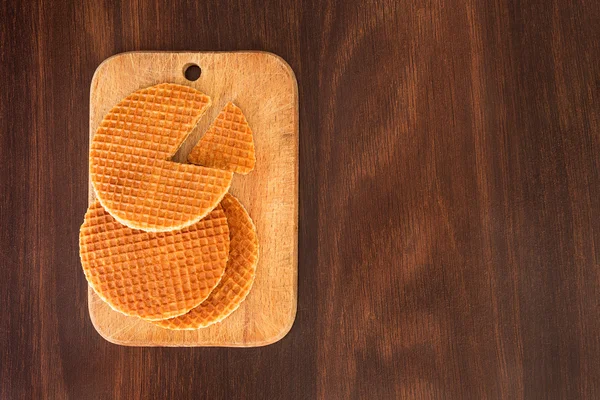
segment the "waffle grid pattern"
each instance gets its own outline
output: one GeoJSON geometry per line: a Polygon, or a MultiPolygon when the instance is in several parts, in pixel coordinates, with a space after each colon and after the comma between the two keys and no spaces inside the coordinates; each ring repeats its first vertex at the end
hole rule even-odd
{"type": "Polygon", "coordinates": [[[86,278],[96,293],[114,309],[128,315],[148,320],[164,319],[184,314],[207,298],[222,278],[228,258],[230,242],[227,219],[222,208],[217,206],[204,220],[180,231],[154,233],[131,229],[120,224],[96,201],[89,208],[80,231],[80,255],[86,278]]]}
{"type": "Polygon", "coordinates": [[[162,84],[135,92],[124,99],[105,116],[93,138],[90,153],[90,170],[92,183],[98,198],[102,204],[119,222],[132,228],[150,231],[168,231],[189,226],[203,217],[215,207],[229,188],[232,178],[231,172],[199,166],[179,164],[168,160],[175,152],[211,102],[207,96],[192,88],[171,84],[162,84]]]}
{"type": "Polygon", "coordinates": [[[208,130],[188,156],[188,161],[193,164],[230,171],[242,174],[246,174],[253,170],[255,165],[255,151],[252,132],[242,111],[230,101],[219,114],[208,130]]]}
{"type": "Polygon", "coordinates": [[[224,319],[237,309],[249,293],[254,281],[258,259],[258,240],[255,227],[249,215],[242,205],[234,196],[227,194],[221,203],[226,215],[230,231],[230,250],[229,257],[223,278],[207,299],[188,313],[175,318],[152,322],[161,327],[175,330],[194,329],[208,326],[224,319]]]}

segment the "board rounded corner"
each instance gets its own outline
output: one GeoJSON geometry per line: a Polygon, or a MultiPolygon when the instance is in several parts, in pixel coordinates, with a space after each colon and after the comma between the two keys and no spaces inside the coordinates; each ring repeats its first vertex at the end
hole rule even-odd
{"type": "Polygon", "coordinates": [[[92,77],[91,82],[91,87],[93,88],[95,83],[99,78],[100,76],[109,65],[115,61],[125,56],[128,56],[136,52],[132,51],[123,52],[111,55],[102,61],[96,68],[92,77]]]}
{"type": "Polygon", "coordinates": [[[285,338],[289,334],[293,327],[295,323],[297,314],[297,301],[292,308],[288,317],[287,318],[286,323],[282,325],[281,329],[273,335],[269,337],[262,340],[250,347],[263,347],[275,344],[285,338]]]}
{"type": "Polygon", "coordinates": [[[106,331],[104,326],[100,323],[95,312],[91,302],[93,294],[91,291],[94,290],[88,287],[88,312],[92,325],[97,333],[101,337],[108,342],[115,345],[124,346],[132,346],[128,343],[115,338],[106,331]]]}
{"type": "Polygon", "coordinates": [[[268,51],[260,51],[260,55],[261,54],[265,56],[274,60],[275,64],[279,65],[286,73],[288,76],[294,83],[297,87],[297,78],[295,73],[293,69],[289,63],[281,56],[275,53],[268,51]]]}

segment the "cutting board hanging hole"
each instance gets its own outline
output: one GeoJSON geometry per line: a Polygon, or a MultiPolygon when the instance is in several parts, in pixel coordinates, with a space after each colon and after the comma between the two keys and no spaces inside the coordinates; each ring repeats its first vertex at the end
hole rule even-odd
{"type": "Polygon", "coordinates": [[[195,81],[200,77],[201,73],[201,69],[197,64],[189,63],[184,66],[183,72],[186,79],[190,81],[195,81]]]}

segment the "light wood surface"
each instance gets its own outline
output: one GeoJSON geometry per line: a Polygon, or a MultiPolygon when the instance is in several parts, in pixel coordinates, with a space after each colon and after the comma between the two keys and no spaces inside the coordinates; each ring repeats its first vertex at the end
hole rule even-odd
{"type": "MultiPolygon", "coordinates": [[[[123,315],[113,310],[89,288],[88,296],[90,316],[97,331],[110,342],[134,346],[219,346],[246,347],[267,345],[281,339],[290,329],[295,318],[297,298],[298,134],[298,105],[297,84],[293,71],[281,58],[266,52],[192,53],[135,52],[116,55],[103,62],[98,68],[92,80],[90,96],[90,141],[103,117],[118,101],[135,90],[163,82],[185,84],[202,91],[211,97],[212,105],[174,157],[175,161],[184,162],[189,152],[227,102],[232,101],[242,109],[254,133],[257,160],[255,170],[247,176],[235,175],[230,192],[237,196],[244,205],[256,224],[259,237],[260,254],[255,283],[248,297],[236,311],[222,322],[207,328],[191,331],[170,331],[136,318],[123,315]],[[202,68],[201,78],[193,82],[187,81],[183,71],[191,62],[202,68]]],[[[90,185],[89,202],[95,198],[90,185]]]]}

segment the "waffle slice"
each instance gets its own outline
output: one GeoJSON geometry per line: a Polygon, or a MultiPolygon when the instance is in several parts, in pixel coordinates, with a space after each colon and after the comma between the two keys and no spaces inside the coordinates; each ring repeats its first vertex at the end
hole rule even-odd
{"type": "Polygon", "coordinates": [[[90,167],[91,181],[98,199],[104,207],[117,221],[131,228],[154,232],[167,231],[184,228],[197,222],[215,208],[229,188],[232,180],[232,172],[201,166],[176,163],[169,160],[189,134],[210,103],[209,97],[190,87],[172,84],[161,84],[133,92],[115,106],[103,119],[92,140],[90,154],[90,167]]]}
{"type": "Polygon", "coordinates": [[[186,314],[175,318],[152,322],[161,327],[175,330],[198,329],[221,321],[235,311],[248,295],[254,281],[258,257],[258,241],[255,227],[250,217],[242,205],[234,196],[227,194],[221,203],[226,215],[229,226],[231,239],[229,259],[222,280],[206,300],[186,314]]]}
{"type": "Polygon", "coordinates": [[[185,314],[206,299],[222,278],[228,258],[230,242],[227,219],[220,205],[198,223],[178,231],[159,233],[134,230],[120,224],[97,201],[89,207],[80,231],[80,256],[86,279],[98,295],[114,309],[126,315],[139,317],[146,320],[155,320],[173,317],[185,314]]]}
{"type": "Polygon", "coordinates": [[[192,150],[188,157],[188,161],[193,164],[230,171],[242,174],[247,174],[255,168],[255,152],[253,134],[244,115],[239,107],[230,102],[223,109],[198,143],[192,150]]]}

